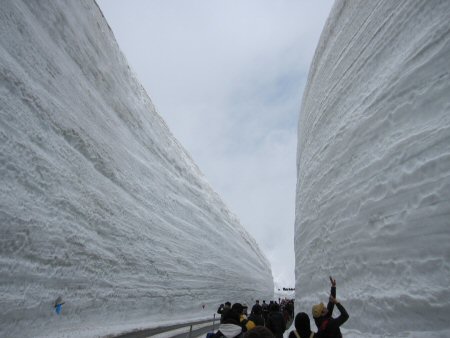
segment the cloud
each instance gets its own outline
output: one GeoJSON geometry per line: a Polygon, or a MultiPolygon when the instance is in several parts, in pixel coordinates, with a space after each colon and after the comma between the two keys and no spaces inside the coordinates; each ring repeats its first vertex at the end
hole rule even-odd
{"type": "Polygon", "coordinates": [[[176,137],[192,156],[211,184],[254,237],[270,260],[276,282],[288,286],[294,285],[294,257],[293,240],[296,170],[297,123],[303,89],[305,85],[309,66],[325,20],[331,8],[332,1],[279,1],[259,0],[237,1],[140,1],[100,0],[99,3],[126,57],[160,113],[176,137]]]}

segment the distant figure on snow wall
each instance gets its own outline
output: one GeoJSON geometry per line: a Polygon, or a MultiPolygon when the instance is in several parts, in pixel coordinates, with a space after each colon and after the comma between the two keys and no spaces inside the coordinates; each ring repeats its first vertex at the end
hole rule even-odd
{"type": "Polygon", "coordinates": [[[343,338],[340,330],[340,326],[348,320],[349,316],[347,312],[343,306],[337,301],[336,296],[336,281],[330,275],[331,289],[328,305],[327,305],[326,309],[323,303],[317,304],[312,307],[312,314],[318,329],[317,337],[343,338]],[[341,313],[339,317],[335,318],[332,317],[332,313],[334,308],[334,305],[336,305],[341,313]]]}
{"type": "Polygon", "coordinates": [[[58,296],[54,303],[54,306],[56,314],[61,314],[62,308],[62,306],[65,302],[62,301],[62,297],[60,296],[58,296]]]}

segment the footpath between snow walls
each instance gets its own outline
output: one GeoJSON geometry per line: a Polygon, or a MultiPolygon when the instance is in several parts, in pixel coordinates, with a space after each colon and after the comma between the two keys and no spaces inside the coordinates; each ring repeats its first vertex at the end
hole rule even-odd
{"type": "Polygon", "coordinates": [[[338,297],[349,311],[350,319],[343,327],[361,332],[363,337],[371,333],[398,336],[403,332],[414,331],[420,336],[444,336],[450,329],[448,315],[450,308],[450,1],[399,1],[347,1],[337,0],[321,36],[311,67],[300,114],[298,144],[298,170],[295,233],[296,277],[296,310],[311,313],[311,306],[320,301],[326,302],[329,288],[328,276],[333,275],[338,281],[338,297]]]}
{"type": "Polygon", "coordinates": [[[130,69],[97,5],[91,0],[63,1],[3,0],[0,8],[0,337],[89,337],[192,318],[210,317],[224,301],[251,301],[257,298],[271,299],[274,287],[270,264],[255,242],[212,189],[184,149],[172,135],[130,69]],[[53,304],[59,295],[65,303],[59,316],[54,312],[53,304]]]}

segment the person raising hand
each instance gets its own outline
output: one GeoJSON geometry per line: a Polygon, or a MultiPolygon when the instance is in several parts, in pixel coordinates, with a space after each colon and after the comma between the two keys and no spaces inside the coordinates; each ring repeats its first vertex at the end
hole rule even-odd
{"type": "Polygon", "coordinates": [[[312,313],[316,324],[318,329],[316,336],[317,338],[326,337],[341,338],[340,326],[349,319],[349,315],[345,309],[336,298],[336,280],[330,276],[331,288],[328,305],[327,305],[326,309],[323,303],[317,304],[312,307],[312,313]],[[335,304],[340,312],[340,316],[336,318],[332,318],[332,314],[335,304]]]}

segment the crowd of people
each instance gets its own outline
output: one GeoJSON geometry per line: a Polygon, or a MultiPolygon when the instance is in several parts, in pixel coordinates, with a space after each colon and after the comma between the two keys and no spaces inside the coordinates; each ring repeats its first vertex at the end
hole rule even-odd
{"type": "Polygon", "coordinates": [[[271,333],[273,337],[282,338],[286,328],[292,322],[294,314],[294,301],[288,299],[267,302],[264,299],[261,304],[257,299],[249,314],[247,304],[236,303],[232,305],[228,302],[220,305],[217,311],[221,316],[219,329],[217,333],[210,337],[217,338],[224,337],[229,338],[252,334],[253,335],[261,331],[259,328],[266,328],[271,333]]]}
{"type": "MultiPolygon", "coordinates": [[[[220,305],[217,313],[221,314],[220,325],[218,331],[212,334],[208,334],[208,338],[282,338],[284,333],[289,326],[294,316],[294,304],[293,300],[286,299],[282,300],[277,301],[271,301],[268,305],[264,299],[261,305],[258,299],[252,307],[250,314],[248,314],[248,306],[244,303],[236,303],[232,305],[228,302],[220,305]]],[[[310,325],[310,318],[307,313],[301,312],[296,315],[294,324],[295,329],[289,333],[289,338],[343,338],[339,327],[348,320],[349,316],[345,309],[336,298],[336,280],[330,276],[331,288],[328,305],[326,306],[322,303],[317,304],[312,307],[312,315],[317,328],[317,332],[312,331],[310,325]],[[333,318],[333,312],[335,305],[341,313],[337,318],[333,318]]]]}

